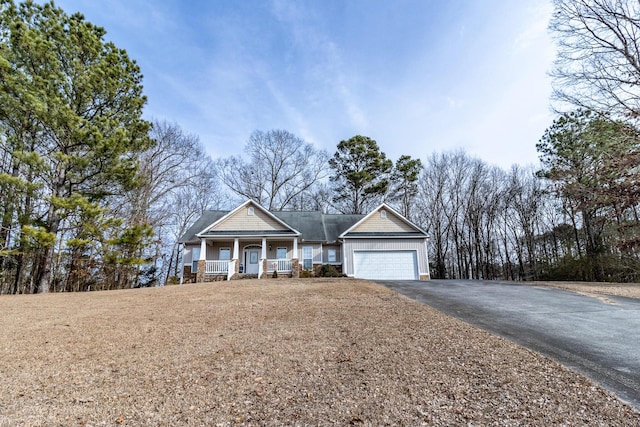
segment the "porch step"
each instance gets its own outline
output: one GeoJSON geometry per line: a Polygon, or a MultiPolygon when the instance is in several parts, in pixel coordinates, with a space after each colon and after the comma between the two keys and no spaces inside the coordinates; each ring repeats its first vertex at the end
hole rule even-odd
{"type": "Polygon", "coordinates": [[[252,279],[256,279],[258,278],[258,274],[241,273],[239,274],[238,274],[237,278],[233,279],[233,280],[252,279]]]}
{"type": "Polygon", "coordinates": [[[207,274],[206,276],[205,274],[204,281],[206,282],[225,281],[227,280],[227,275],[213,275],[207,274]]]}

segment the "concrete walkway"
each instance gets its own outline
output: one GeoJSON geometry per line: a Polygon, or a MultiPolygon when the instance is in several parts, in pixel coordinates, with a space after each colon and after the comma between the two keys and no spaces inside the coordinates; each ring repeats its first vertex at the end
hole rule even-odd
{"type": "Polygon", "coordinates": [[[486,281],[454,280],[432,280],[428,282],[408,281],[379,281],[384,285],[400,293],[455,317],[557,360],[564,365],[589,377],[597,383],[613,392],[640,412],[640,300],[611,296],[601,299],[558,289],[517,284],[486,281]]]}

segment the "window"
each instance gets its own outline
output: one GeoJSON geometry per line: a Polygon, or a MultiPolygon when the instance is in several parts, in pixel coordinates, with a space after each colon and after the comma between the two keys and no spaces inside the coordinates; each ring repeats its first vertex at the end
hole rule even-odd
{"type": "Polygon", "coordinates": [[[249,207],[247,211],[247,213],[249,216],[253,216],[254,214],[254,207],[249,207]]]}
{"type": "Polygon", "coordinates": [[[251,251],[250,254],[250,264],[257,264],[258,262],[258,252],[256,251],[251,251]]]}
{"type": "Polygon", "coordinates": [[[328,249],[327,254],[327,261],[331,263],[334,262],[336,262],[336,250],[334,249],[328,249]]]}
{"type": "Polygon", "coordinates": [[[197,272],[198,263],[200,256],[200,247],[195,247],[193,248],[192,249],[192,263],[191,272],[193,273],[197,272]]]}
{"type": "Polygon", "coordinates": [[[387,212],[385,210],[381,210],[380,213],[381,218],[387,218],[387,212]]]}
{"type": "Polygon", "coordinates": [[[226,260],[230,260],[231,252],[230,248],[220,248],[219,253],[219,260],[223,261],[226,260]]]}
{"type": "Polygon", "coordinates": [[[311,270],[313,267],[313,248],[310,246],[304,246],[303,249],[303,269],[306,270],[311,270]]]}
{"type": "Polygon", "coordinates": [[[285,247],[278,247],[277,249],[277,253],[276,258],[279,259],[286,259],[287,257],[287,248],[285,247]]]}

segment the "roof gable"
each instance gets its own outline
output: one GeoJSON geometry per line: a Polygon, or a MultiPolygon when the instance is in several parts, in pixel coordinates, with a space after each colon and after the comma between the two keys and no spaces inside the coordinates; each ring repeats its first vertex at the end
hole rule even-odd
{"type": "Polygon", "coordinates": [[[399,236],[417,233],[426,237],[426,233],[421,229],[412,223],[399,213],[383,203],[339,236],[346,237],[350,235],[386,235],[390,236],[395,235],[399,236]]]}
{"type": "Polygon", "coordinates": [[[258,204],[248,199],[247,201],[214,222],[198,233],[198,235],[202,235],[206,233],[215,232],[255,231],[268,232],[279,231],[299,234],[297,231],[258,204]]]}

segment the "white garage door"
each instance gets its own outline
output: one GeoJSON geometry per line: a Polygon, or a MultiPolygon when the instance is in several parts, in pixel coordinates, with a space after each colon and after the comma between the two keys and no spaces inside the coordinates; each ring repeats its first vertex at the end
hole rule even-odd
{"type": "Polygon", "coordinates": [[[354,276],[357,278],[380,280],[418,280],[417,256],[415,251],[356,251],[354,254],[354,276]]]}

